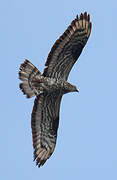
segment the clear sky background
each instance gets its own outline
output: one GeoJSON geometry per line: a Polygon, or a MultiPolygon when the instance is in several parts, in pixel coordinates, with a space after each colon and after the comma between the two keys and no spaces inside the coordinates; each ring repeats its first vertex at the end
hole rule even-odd
{"type": "Polygon", "coordinates": [[[0,124],[0,178],[3,180],[32,180],[36,179],[43,180],[69,180],[73,179],[80,180],[117,180],[117,5],[116,0],[106,1],[108,0],[88,0],[81,1],[75,0],[51,0],[47,1],[33,0],[5,0],[0,2],[0,93],[0,111],[1,117],[0,124]],[[33,162],[33,153],[31,132],[30,123],[30,117],[33,105],[34,98],[30,99],[25,98],[19,88],[19,82],[18,77],[19,65],[27,58],[43,72],[44,64],[51,47],[57,38],[61,35],[77,14],[85,11],[91,14],[92,30],[90,38],[79,59],[73,68],[68,79],[71,83],[76,85],[80,90],[79,94],[75,93],[64,95],[61,105],[60,116],[60,122],[59,126],[57,144],[54,152],[50,159],[40,169],[36,167],[35,162],[33,162]]]}

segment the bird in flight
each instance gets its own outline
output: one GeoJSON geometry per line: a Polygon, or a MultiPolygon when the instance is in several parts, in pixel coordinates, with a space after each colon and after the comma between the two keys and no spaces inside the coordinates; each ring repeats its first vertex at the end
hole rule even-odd
{"type": "Polygon", "coordinates": [[[62,35],[56,41],[51,49],[46,61],[44,70],[42,74],[29,60],[25,59],[23,63],[20,65],[19,78],[22,82],[20,84],[20,88],[27,98],[32,98],[30,97],[36,96],[31,116],[31,120],[32,136],[34,152],[34,159],[38,167],[42,166],[46,161],[52,154],[55,148],[56,143],[58,126],[59,122],[59,113],[61,100],[63,95],[70,92],[78,92],[77,87],[67,82],[68,76],[70,71],[74,64],[77,60],[81,53],[90,35],[91,29],[90,15],[86,13],[81,13],[79,17],[77,16],[71,23],[62,35]]]}

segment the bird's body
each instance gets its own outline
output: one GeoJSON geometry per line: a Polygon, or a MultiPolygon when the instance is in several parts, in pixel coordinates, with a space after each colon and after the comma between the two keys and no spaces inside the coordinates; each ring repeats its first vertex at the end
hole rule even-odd
{"type": "MultiPolygon", "coordinates": [[[[62,79],[52,78],[48,77],[44,77],[36,68],[34,65],[27,60],[25,59],[24,63],[22,65],[21,63],[20,70],[23,72],[19,72],[20,77],[22,77],[23,78],[23,76],[27,68],[27,73],[29,73],[28,81],[29,85],[30,89],[31,87],[31,94],[33,89],[34,92],[34,97],[36,94],[36,96],[41,94],[44,93],[53,93],[57,91],[62,95],[69,92],[78,91],[77,88],[66,81],[62,79]],[[36,69],[36,74],[35,72],[36,69]]],[[[26,94],[27,98],[28,98],[32,97],[30,93],[26,92],[23,93],[26,94]]],[[[22,83],[21,82],[20,87],[22,90],[24,89],[23,86],[24,83],[22,83]]],[[[26,89],[25,89],[26,91],[28,90],[26,89]]],[[[26,79],[24,79],[22,79],[24,80],[26,79]]]]}
{"type": "Polygon", "coordinates": [[[78,58],[81,53],[83,48],[87,41],[91,31],[91,26],[89,14],[88,16],[86,12],[80,15],[80,18],[77,17],[71,24],[59,39],[56,41],[49,54],[45,65],[44,72],[41,74],[39,70],[30,62],[26,60],[21,64],[19,74],[19,78],[23,81],[20,84],[20,88],[26,96],[28,98],[36,96],[32,113],[31,118],[32,137],[33,141],[34,153],[34,159],[39,167],[44,164],[46,160],[50,157],[54,150],[56,143],[57,132],[59,121],[59,112],[61,100],[62,96],[66,93],[78,91],[76,87],[67,82],[68,75],[72,67],[78,58]]]}

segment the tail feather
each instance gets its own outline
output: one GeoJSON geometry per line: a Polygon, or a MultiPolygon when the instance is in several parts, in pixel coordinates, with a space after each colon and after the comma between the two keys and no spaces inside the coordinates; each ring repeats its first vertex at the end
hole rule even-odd
{"type": "Polygon", "coordinates": [[[31,80],[35,77],[41,75],[40,71],[30,62],[26,59],[25,59],[24,63],[23,63],[20,65],[19,78],[22,82],[21,82],[19,86],[22,91],[26,96],[28,98],[30,98],[36,95],[35,89],[33,87],[31,83],[31,80]]]}

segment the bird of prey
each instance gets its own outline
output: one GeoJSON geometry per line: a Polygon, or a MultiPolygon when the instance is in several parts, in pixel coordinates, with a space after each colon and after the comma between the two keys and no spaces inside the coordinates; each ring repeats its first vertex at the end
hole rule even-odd
{"type": "Polygon", "coordinates": [[[42,166],[46,161],[52,154],[55,148],[59,121],[59,115],[60,105],[62,97],[65,93],[74,92],[78,92],[77,87],[67,82],[68,76],[71,69],[76,61],[80,55],[90,35],[91,29],[90,15],[86,13],[81,13],[79,17],[77,16],[71,23],[62,35],[56,41],[51,49],[46,61],[44,70],[42,74],[31,62],[26,59],[25,58],[24,62],[20,65],[19,78],[22,82],[20,84],[20,88],[27,98],[32,98],[30,97],[36,96],[31,116],[31,120],[32,136],[34,152],[34,158],[38,167],[42,166]]]}

